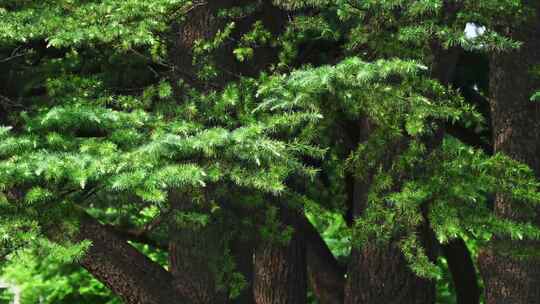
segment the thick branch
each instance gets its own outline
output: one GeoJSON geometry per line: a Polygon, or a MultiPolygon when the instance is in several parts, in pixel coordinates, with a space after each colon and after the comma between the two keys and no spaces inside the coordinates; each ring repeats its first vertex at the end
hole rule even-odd
{"type": "Polygon", "coordinates": [[[172,285],[172,277],[166,270],[120,238],[112,231],[88,215],[83,215],[80,221],[78,240],[88,239],[93,243],[80,263],[85,268],[95,277],[110,288],[113,292],[121,297],[124,303],[135,304],[189,303],[180,299],[174,292],[172,285]]]}
{"type": "MultiPolygon", "coordinates": [[[[305,239],[300,231],[295,230],[291,240],[287,244],[283,244],[274,240],[264,240],[260,242],[255,251],[254,271],[253,292],[256,304],[306,304],[307,296],[306,250],[305,243],[305,239]]],[[[297,213],[286,208],[280,209],[280,219],[283,224],[295,227],[299,217],[297,213]]]]}
{"type": "Polygon", "coordinates": [[[459,304],[479,304],[480,292],[477,280],[476,271],[468,249],[462,239],[457,239],[445,244],[441,244],[442,251],[448,263],[448,266],[451,273],[456,292],[457,302],[459,304]]]}
{"type": "Polygon", "coordinates": [[[307,252],[306,257],[307,261],[309,282],[314,293],[321,304],[342,303],[344,298],[345,273],[346,269],[340,265],[331,252],[327,245],[313,225],[304,217],[300,217],[298,221],[297,228],[305,239],[307,252]]]}

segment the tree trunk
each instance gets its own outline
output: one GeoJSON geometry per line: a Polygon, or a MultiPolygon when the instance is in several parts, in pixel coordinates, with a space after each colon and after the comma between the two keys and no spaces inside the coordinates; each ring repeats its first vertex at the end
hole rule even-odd
{"type": "MultiPolygon", "coordinates": [[[[177,292],[197,304],[213,304],[226,303],[228,299],[228,284],[227,279],[224,275],[225,255],[226,242],[223,238],[223,228],[212,218],[206,227],[191,227],[172,220],[169,227],[169,261],[170,271],[174,278],[174,287],[177,292]]],[[[219,74],[216,78],[210,81],[198,79],[199,67],[194,64],[194,53],[193,49],[198,41],[212,41],[218,31],[223,29],[226,24],[226,20],[217,16],[219,10],[242,4],[245,0],[211,0],[200,4],[195,4],[182,21],[174,24],[169,46],[169,55],[173,65],[170,76],[172,84],[179,84],[179,79],[202,92],[212,89],[222,89],[238,72],[239,65],[234,58],[229,42],[210,54],[204,54],[213,56],[213,63],[220,69],[219,74]]],[[[194,212],[207,213],[181,194],[171,191],[170,203],[176,213],[187,212],[194,212]]],[[[184,87],[175,86],[174,90],[178,100],[183,100],[184,87]]],[[[244,32],[249,28],[242,24],[239,29],[244,32]]]]}
{"type": "MultiPolygon", "coordinates": [[[[540,82],[538,76],[531,73],[540,63],[540,19],[536,16],[530,22],[508,30],[512,37],[523,42],[522,47],[518,50],[502,53],[493,54],[490,61],[490,92],[491,98],[490,102],[495,152],[503,153],[530,166],[539,177],[540,175],[540,105],[529,100],[534,91],[540,88],[540,82]]],[[[489,247],[481,251],[479,258],[480,269],[484,280],[486,303],[491,304],[501,303],[510,304],[540,303],[540,261],[537,256],[518,259],[502,253],[500,247],[521,248],[525,246],[534,246],[537,251],[540,246],[540,242],[513,242],[509,240],[499,238],[492,241],[489,247]]],[[[514,209],[511,200],[502,195],[497,195],[495,202],[495,213],[501,217],[518,220],[534,220],[540,225],[539,218],[532,219],[525,214],[514,209]]],[[[538,6],[535,12],[540,13],[538,6]]]]}
{"type": "MultiPolygon", "coordinates": [[[[308,282],[317,299],[317,303],[322,304],[326,304],[343,303],[343,297],[346,268],[340,265],[317,230],[303,214],[298,214],[297,218],[292,224],[297,233],[301,235],[305,243],[308,282]]],[[[239,297],[229,302],[236,304],[249,304],[254,303],[253,287],[255,248],[256,244],[255,240],[249,239],[255,235],[244,234],[241,236],[237,236],[232,242],[232,251],[237,267],[237,271],[242,273],[248,284],[245,290],[243,290],[239,297]]],[[[246,206],[227,206],[242,217],[252,216],[256,210],[250,209],[242,209],[246,206]]]]}
{"type": "Polygon", "coordinates": [[[190,228],[183,226],[179,227],[172,232],[169,248],[169,264],[171,273],[173,277],[173,285],[177,293],[188,299],[195,304],[214,304],[225,303],[227,299],[228,293],[226,282],[220,280],[222,274],[225,256],[224,242],[220,237],[223,231],[218,225],[211,223],[204,227],[190,228]]]}
{"type": "MultiPolygon", "coordinates": [[[[210,55],[214,57],[213,63],[219,71],[219,75],[211,81],[203,81],[197,78],[198,68],[193,65],[194,54],[193,49],[197,41],[202,40],[211,41],[218,31],[223,29],[227,23],[227,19],[215,16],[220,10],[253,3],[251,0],[209,0],[201,5],[195,6],[185,18],[183,22],[174,24],[169,53],[173,66],[171,77],[172,82],[176,83],[181,79],[197,89],[205,90],[223,88],[229,81],[234,80],[241,76],[257,76],[275,63],[277,56],[277,49],[269,46],[261,46],[256,49],[254,56],[249,62],[238,62],[233,54],[234,44],[225,42],[219,49],[213,51],[210,55]]],[[[254,22],[261,21],[268,30],[276,35],[284,31],[289,16],[282,10],[274,6],[270,0],[263,0],[261,9],[251,15],[235,20],[235,29],[231,36],[235,40],[240,40],[242,35],[246,33],[251,29],[254,22]]]]}
{"type": "MultiPolygon", "coordinates": [[[[353,248],[348,269],[348,278],[345,289],[345,304],[376,304],[380,303],[397,304],[424,304],[435,303],[435,286],[432,281],[420,278],[410,270],[396,242],[390,242],[385,245],[363,244],[361,248],[353,248]]],[[[360,216],[365,208],[369,183],[357,181],[355,187],[355,216],[360,216]]]]}
{"type": "Polygon", "coordinates": [[[224,230],[220,221],[212,216],[206,224],[199,223],[190,219],[190,214],[208,214],[206,210],[196,205],[188,194],[171,191],[169,198],[173,212],[169,224],[169,266],[173,279],[173,286],[177,293],[188,299],[195,304],[214,304],[225,303],[228,297],[227,285],[223,277],[224,272],[225,252],[227,239],[223,234],[224,230]]]}
{"type": "Polygon", "coordinates": [[[399,248],[394,243],[390,243],[386,246],[364,245],[362,249],[353,251],[349,268],[357,271],[351,271],[346,289],[346,304],[369,303],[412,304],[420,304],[433,303],[435,298],[435,290],[432,282],[428,280],[418,278],[408,267],[399,248]]]}
{"type": "Polygon", "coordinates": [[[100,281],[107,286],[127,304],[137,304],[192,303],[176,295],[172,286],[172,276],[162,267],[148,258],[104,226],[94,219],[84,214],[80,221],[80,229],[77,239],[82,240],[86,239],[91,241],[92,245],[80,261],[81,265],[100,281]]]}
{"type": "MultiPolygon", "coordinates": [[[[287,244],[283,244],[266,240],[262,240],[256,250],[255,255],[255,270],[253,286],[253,291],[256,304],[306,304],[307,296],[306,247],[304,237],[296,228],[292,237],[287,244]]],[[[290,224],[297,220],[297,215],[291,214],[286,214],[283,207],[281,212],[284,224],[290,224]]]]}

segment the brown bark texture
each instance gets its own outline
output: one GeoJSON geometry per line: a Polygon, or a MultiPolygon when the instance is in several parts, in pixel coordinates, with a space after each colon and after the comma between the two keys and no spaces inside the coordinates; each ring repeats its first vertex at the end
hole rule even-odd
{"type": "MultiPolygon", "coordinates": [[[[420,278],[411,270],[400,249],[397,242],[391,241],[384,245],[376,244],[364,244],[359,248],[353,249],[348,270],[348,278],[345,289],[345,304],[368,304],[372,303],[407,304],[422,304],[435,303],[435,286],[433,281],[420,278]]],[[[357,182],[356,188],[361,192],[357,198],[364,204],[367,199],[367,193],[364,182],[357,182]]],[[[427,227],[422,227],[421,239],[428,239],[427,227]]],[[[426,241],[425,246],[431,246],[426,241]]]]}
{"type": "MultiPolygon", "coordinates": [[[[307,296],[306,246],[302,234],[295,230],[291,239],[285,244],[268,240],[261,240],[255,252],[254,276],[253,291],[256,304],[306,304],[307,296]]],[[[282,217],[284,224],[288,225],[297,220],[297,216],[281,210],[282,217]]]]}
{"type": "MultiPolygon", "coordinates": [[[[169,51],[173,66],[171,78],[175,84],[180,79],[196,88],[204,90],[223,88],[229,81],[237,79],[242,76],[256,76],[274,63],[277,58],[277,49],[269,46],[261,46],[256,49],[254,57],[248,62],[240,62],[233,56],[234,43],[226,42],[221,47],[210,54],[213,58],[212,62],[219,71],[218,77],[210,81],[203,81],[197,78],[197,66],[194,66],[194,54],[193,49],[198,41],[210,41],[215,37],[216,33],[224,28],[230,20],[216,16],[220,10],[254,3],[249,0],[209,0],[200,5],[195,5],[182,22],[174,23],[169,51]]],[[[264,0],[260,10],[250,15],[234,20],[235,26],[231,39],[240,40],[241,36],[250,30],[255,21],[262,21],[266,28],[275,34],[281,33],[285,28],[289,16],[282,10],[274,6],[270,0],[264,0]]]]}
{"type": "Polygon", "coordinates": [[[210,224],[207,227],[191,228],[183,227],[174,231],[169,246],[169,263],[170,271],[173,277],[173,285],[176,292],[196,304],[217,304],[226,302],[228,294],[225,283],[219,280],[225,252],[220,230],[218,225],[210,224]]]}
{"type": "MultiPolygon", "coordinates": [[[[534,91],[540,89],[539,76],[533,74],[533,69],[537,69],[540,63],[540,11],[537,3],[529,2],[535,8],[537,15],[528,22],[507,30],[511,37],[522,42],[521,48],[507,52],[491,54],[490,63],[490,102],[495,152],[503,153],[528,165],[540,177],[540,105],[536,102],[531,102],[530,98],[534,91]]],[[[513,257],[503,248],[540,248],[540,242],[519,242],[498,238],[492,241],[491,245],[480,253],[479,260],[480,269],[484,280],[486,304],[513,304],[540,303],[540,260],[538,256],[521,258],[513,257]]],[[[531,220],[540,225],[539,217],[532,218],[526,213],[518,211],[507,196],[497,195],[495,201],[495,213],[501,217],[517,220],[531,220]]]]}
{"type": "Polygon", "coordinates": [[[173,212],[169,222],[169,270],[173,277],[173,286],[176,292],[196,304],[213,304],[226,303],[228,296],[227,284],[223,279],[223,266],[225,259],[226,238],[223,234],[224,227],[212,217],[205,225],[189,220],[189,213],[205,213],[206,211],[194,203],[187,193],[181,193],[172,190],[168,195],[173,212]]]}
{"type": "Polygon", "coordinates": [[[394,243],[390,243],[385,246],[368,245],[364,246],[359,250],[354,250],[351,257],[351,264],[348,268],[356,271],[350,271],[346,289],[346,304],[373,303],[406,304],[420,304],[433,303],[435,298],[435,291],[433,282],[418,277],[409,269],[401,251],[394,243]]]}
{"type": "Polygon", "coordinates": [[[78,235],[79,240],[89,240],[93,243],[79,263],[96,278],[107,286],[127,304],[148,304],[179,303],[191,303],[177,296],[172,287],[172,276],[160,265],[152,261],[110,230],[88,215],[84,215],[80,221],[80,227],[78,235]]]}

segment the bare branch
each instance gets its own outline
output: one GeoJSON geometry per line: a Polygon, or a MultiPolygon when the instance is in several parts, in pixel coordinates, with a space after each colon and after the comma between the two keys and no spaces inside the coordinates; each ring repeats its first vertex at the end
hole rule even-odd
{"type": "Polygon", "coordinates": [[[7,58],[0,59],[0,63],[4,63],[15,59],[26,55],[27,53],[28,52],[24,52],[18,53],[21,48],[22,50],[23,46],[18,46],[18,47],[14,49],[10,55],[11,56],[5,57],[7,58]]]}

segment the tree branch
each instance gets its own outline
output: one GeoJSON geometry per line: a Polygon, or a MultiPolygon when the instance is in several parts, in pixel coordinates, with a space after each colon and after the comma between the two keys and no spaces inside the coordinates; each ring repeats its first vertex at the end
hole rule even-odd
{"type": "Polygon", "coordinates": [[[345,273],[346,269],[339,264],[318,232],[305,216],[300,216],[298,220],[296,229],[300,231],[306,242],[308,277],[313,291],[321,304],[325,304],[342,303],[344,298],[345,273]]]}
{"type": "Polygon", "coordinates": [[[172,276],[166,270],[120,238],[110,229],[100,223],[89,215],[84,213],[80,220],[80,228],[77,241],[89,240],[93,243],[79,263],[100,281],[109,287],[113,292],[121,297],[124,303],[135,304],[189,303],[182,300],[174,291],[172,284],[172,276]]]}
{"type": "Polygon", "coordinates": [[[456,292],[457,304],[478,304],[480,299],[480,290],[478,284],[476,272],[473,262],[468,249],[462,239],[457,239],[445,244],[441,244],[442,251],[447,261],[456,292]]]}
{"type": "Polygon", "coordinates": [[[7,58],[0,59],[0,63],[4,63],[12,60],[23,56],[27,54],[25,52],[19,53],[17,52],[24,46],[18,46],[18,47],[14,49],[10,55],[11,56],[5,57],[7,58]]]}

